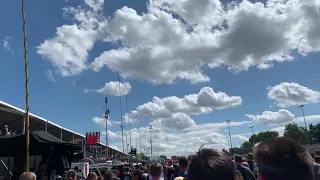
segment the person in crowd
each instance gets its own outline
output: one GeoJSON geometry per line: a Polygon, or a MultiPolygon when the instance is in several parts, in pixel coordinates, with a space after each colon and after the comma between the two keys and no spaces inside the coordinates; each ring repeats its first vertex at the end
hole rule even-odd
{"type": "Polygon", "coordinates": [[[124,167],[123,170],[123,180],[131,180],[130,169],[129,167],[124,167]]]}
{"type": "Polygon", "coordinates": [[[87,180],[97,180],[98,178],[97,174],[94,172],[90,172],[88,175],[87,180]]]}
{"type": "Polygon", "coordinates": [[[254,158],[252,153],[248,153],[246,158],[246,162],[249,164],[249,169],[253,172],[255,167],[254,158]]]}
{"type": "Polygon", "coordinates": [[[155,163],[151,165],[150,168],[150,174],[147,176],[147,180],[163,180],[163,178],[161,177],[163,169],[162,165],[159,163],[155,163]]]}
{"type": "Polygon", "coordinates": [[[171,176],[175,173],[176,173],[176,169],[172,167],[170,167],[167,169],[166,180],[170,180],[171,176]]]}
{"type": "Polygon", "coordinates": [[[170,159],[168,162],[168,167],[173,167],[173,161],[170,159]]]}
{"type": "Polygon", "coordinates": [[[104,180],[113,180],[113,176],[111,171],[106,171],[104,174],[104,180]]]}
{"type": "Polygon", "coordinates": [[[318,150],[315,151],[315,156],[320,156],[320,151],[318,150]]]}
{"type": "Polygon", "coordinates": [[[132,180],[144,180],[143,175],[143,173],[139,170],[135,170],[132,174],[132,180]]]}
{"type": "Polygon", "coordinates": [[[277,137],[268,139],[262,142],[253,149],[254,157],[258,167],[259,179],[264,180],[314,180],[313,161],[310,154],[305,147],[293,140],[289,138],[285,137],[277,137]]]}
{"type": "Polygon", "coordinates": [[[118,174],[119,173],[115,170],[113,170],[111,171],[113,180],[119,180],[121,179],[117,176],[118,174]]]}
{"type": "Polygon", "coordinates": [[[77,179],[76,172],[75,170],[70,170],[67,172],[67,176],[66,179],[69,180],[76,180],[77,179]]]}
{"type": "Polygon", "coordinates": [[[171,177],[170,180],[174,180],[177,177],[186,177],[187,173],[188,164],[188,160],[187,159],[183,157],[184,158],[180,158],[179,161],[179,165],[178,172],[174,173],[171,177]]]}
{"type": "Polygon", "coordinates": [[[39,164],[39,167],[37,171],[36,172],[37,180],[43,180],[44,178],[44,171],[46,167],[46,165],[42,160],[39,164]]]}
{"type": "Polygon", "coordinates": [[[246,162],[242,162],[241,165],[245,167],[249,168],[249,164],[246,162]]]}
{"type": "Polygon", "coordinates": [[[223,154],[213,149],[202,149],[194,158],[190,163],[189,166],[188,173],[186,177],[187,180],[235,180],[235,167],[232,161],[227,157],[223,154]]]}
{"type": "Polygon", "coordinates": [[[242,156],[238,155],[235,156],[235,161],[236,169],[239,170],[243,178],[243,180],[256,180],[256,178],[255,178],[253,173],[249,168],[242,165],[243,162],[242,161],[243,157],[242,159],[242,156]]]}
{"type": "Polygon", "coordinates": [[[6,125],[5,124],[1,130],[1,134],[2,136],[6,136],[11,135],[11,131],[10,133],[8,126],[6,125]]]}
{"type": "Polygon", "coordinates": [[[21,174],[19,178],[19,180],[36,180],[36,174],[32,172],[25,172],[21,174]]]}
{"type": "Polygon", "coordinates": [[[238,170],[236,170],[235,173],[235,180],[244,180],[240,171],[238,170]]]}

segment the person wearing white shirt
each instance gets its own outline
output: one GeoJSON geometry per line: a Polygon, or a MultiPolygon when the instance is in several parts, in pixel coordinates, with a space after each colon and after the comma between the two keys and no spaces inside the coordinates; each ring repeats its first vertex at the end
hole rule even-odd
{"type": "Polygon", "coordinates": [[[148,180],[164,180],[162,176],[163,167],[162,166],[160,163],[155,163],[151,165],[150,168],[150,173],[148,177],[148,180]]]}

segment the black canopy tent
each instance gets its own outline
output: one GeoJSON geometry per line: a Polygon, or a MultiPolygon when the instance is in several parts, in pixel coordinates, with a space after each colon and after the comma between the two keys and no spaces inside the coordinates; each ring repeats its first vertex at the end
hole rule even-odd
{"type": "MultiPolygon", "coordinates": [[[[69,162],[75,159],[79,159],[83,158],[82,148],[79,144],[71,143],[66,142],[54,136],[47,132],[43,131],[34,131],[30,133],[30,147],[29,151],[31,156],[41,155],[42,162],[47,164],[47,168],[46,175],[50,175],[52,170],[56,170],[58,174],[62,174],[65,170],[69,168],[68,163],[69,162]],[[80,157],[78,153],[80,152],[81,156],[80,157]]],[[[0,157],[13,157],[14,161],[13,172],[14,176],[18,176],[24,171],[26,146],[26,137],[25,133],[20,135],[6,136],[0,136],[0,157]]],[[[38,168],[39,164],[35,164],[34,168],[38,168]]]]}
{"type": "MultiPolygon", "coordinates": [[[[65,142],[62,140],[54,136],[47,132],[43,131],[34,131],[30,133],[30,156],[37,155],[43,155],[43,154],[47,155],[50,151],[55,154],[64,155],[71,155],[77,151],[81,151],[82,147],[78,144],[65,142]]],[[[13,156],[25,154],[26,144],[25,146],[26,138],[25,134],[19,134],[21,135],[7,136],[0,136],[0,157],[5,157],[9,155],[13,156]]]]}

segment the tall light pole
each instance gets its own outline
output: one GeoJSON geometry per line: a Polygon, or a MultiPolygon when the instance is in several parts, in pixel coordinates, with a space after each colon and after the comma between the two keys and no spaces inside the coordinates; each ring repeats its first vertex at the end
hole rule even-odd
{"type": "Polygon", "coordinates": [[[229,148],[229,152],[231,152],[230,144],[229,137],[230,136],[225,137],[227,138],[228,148],[229,148]]]}
{"type": "Polygon", "coordinates": [[[151,147],[150,145],[151,151],[150,149],[151,154],[150,155],[150,160],[152,157],[152,153],[153,149],[152,144],[152,125],[149,125],[150,133],[150,143],[151,147]]]}
{"type": "Polygon", "coordinates": [[[301,108],[302,112],[305,125],[306,132],[308,141],[309,146],[310,145],[310,141],[308,131],[307,125],[304,112],[304,107],[303,109],[304,105],[300,105],[300,106],[297,107],[300,108],[301,108]]]}
{"type": "Polygon", "coordinates": [[[125,154],[125,150],[124,149],[125,149],[124,140],[124,136],[123,132],[124,124],[122,113],[122,102],[121,95],[122,97],[121,90],[120,73],[118,70],[118,76],[119,80],[118,84],[119,82],[119,92],[120,108],[121,124],[120,126],[122,135],[122,148],[123,150],[122,153],[125,154]]]}
{"type": "Polygon", "coordinates": [[[127,118],[129,129],[129,136],[130,142],[129,140],[130,144],[130,150],[132,148],[132,144],[131,131],[131,125],[129,117],[128,104],[127,95],[125,96],[126,102],[127,114],[127,118]]]}
{"type": "Polygon", "coordinates": [[[232,146],[232,142],[230,128],[230,120],[226,120],[226,122],[228,126],[229,133],[229,137],[231,150],[230,152],[232,157],[233,151],[232,146]]]}
{"type": "Polygon", "coordinates": [[[107,105],[108,101],[107,97],[105,97],[106,110],[105,113],[106,127],[106,159],[108,159],[108,153],[109,155],[108,150],[108,119],[110,111],[111,110],[109,110],[107,105]]]}
{"type": "Polygon", "coordinates": [[[251,127],[250,127],[252,131],[252,136],[254,134],[253,127],[252,125],[251,127]]]}

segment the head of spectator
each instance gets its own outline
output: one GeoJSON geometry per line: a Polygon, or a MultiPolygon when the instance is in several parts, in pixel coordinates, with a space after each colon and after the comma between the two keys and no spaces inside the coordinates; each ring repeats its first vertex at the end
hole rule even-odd
{"type": "Polygon", "coordinates": [[[112,178],[113,178],[117,177],[118,173],[119,172],[115,170],[111,170],[112,178]]]}
{"type": "Polygon", "coordinates": [[[94,172],[90,172],[88,175],[87,180],[97,180],[98,178],[97,174],[94,172]]]}
{"type": "Polygon", "coordinates": [[[179,159],[179,171],[186,171],[188,167],[188,160],[185,158],[183,157],[179,159]]]}
{"type": "Polygon", "coordinates": [[[252,153],[248,153],[246,157],[246,160],[249,161],[253,161],[254,157],[252,153]]]}
{"type": "Polygon", "coordinates": [[[129,174],[130,172],[130,168],[128,167],[124,167],[123,170],[123,174],[129,174]]]}
{"type": "Polygon", "coordinates": [[[113,179],[113,175],[111,171],[106,171],[104,174],[104,180],[112,180],[113,179]]]}
{"type": "Polygon", "coordinates": [[[202,149],[192,160],[189,165],[189,167],[188,174],[186,178],[188,180],[210,180],[214,179],[233,180],[235,179],[235,167],[231,159],[228,158],[225,154],[221,153],[220,152],[213,149],[202,149]]]}
{"type": "Polygon", "coordinates": [[[243,163],[242,158],[243,160],[242,156],[238,155],[235,155],[235,159],[234,159],[236,167],[237,166],[238,166],[242,165],[242,161],[243,163]]]}
{"type": "Polygon", "coordinates": [[[243,177],[240,171],[238,170],[236,170],[235,173],[235,180],[243,180],[243,177]]]}
{"type": "Polygon", "coordinates": [[[132,174],[132,180],[143,180],[143,175],[142,171],[138,170],[134,170],[132,174]]]}
{"type": "Polygon", "coordinates": [[[36,174],[32,172],[25,172],[21,174],[19,178],[19,180],[36,180],[36,174]]]}
{"type": "Polygon", "coordinates": [[[155,163],[151,165],[150,168],[150,174],[153,180],[157,180],[160,179],[162,172],[163,168],[161,164],[159,163],[155,163]]]}
{"type": "Polygon", "coordinates": [[[315,151],[315,156],[320,156],[320,151],[318,150],[315,151]]]}
{"type": "Polygon", "coordinates": [[[67,179],[70,180],[75,180],[76,178],[76,171],[74,170],[69,170],[67,173],[67,179]]]}
{"type": "Polygon", "coordinates": [[[271,138],[264,141],[254,148],[254,157],[257,164],[258,170],[259,175],[261,180],[281,180],[285,179],[296,180],[313,180],[313,161],[309,153],[304,146],[289,138],[285,137],[279,137],[275,138],[271,138]]]}
{"type": "Polygon", "coordinates": [[[167,170],[167,179],[171,179],[170,178],[174,173],[176,173],[176,169],[172,167],[169,167],[167,170]]]}
{"type": "Polygon", "coordinates": [[[242,162],[241,165],[245,167],[249,168],[249,164],[246,162],[242,162]]]}
{"type": "Polygon", "coordinates": [[[9,130],[7,124],[6,126],[5,124],[1,130],[1,135],[5,136],[9,134],[9,130]]]}

